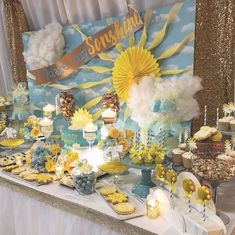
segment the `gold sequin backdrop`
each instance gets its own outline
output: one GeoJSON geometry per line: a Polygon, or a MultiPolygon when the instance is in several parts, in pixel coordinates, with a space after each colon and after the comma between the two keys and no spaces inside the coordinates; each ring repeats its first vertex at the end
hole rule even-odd
{"type": "Polygon", "coordinates": [[[23,8],[20,1],[18,0],[4,0],[4,5],[7,22],[8,38],[10,57],[11,64],[13,77],[15,82],[17,83],[19,82],[26,81],[26,72],[25,65],[22,53],[23,51],[23,46],[22,33],[25,32],[29,31],[28,25],[26,19],[23,8]]]}
{"type": "Polygon", "coordinates": [[[203,85],[204,89],[198,93],[197,98],[199,102],[201,113],[198,119],[195,119],[193,123],[193,129],[196,130],[203,124],[203,116],[204,106],[207,105],[207,119],[209,125],[215,125],[216,119],[216,108],[220,108],[220,117],[222,114],[222,106],[224,102],[234,101],[234,74],[235,56],[233,56],[233,51],[235,23],[235,0],[197,0],[196,21],[195,54],[194,73],[202,78],[203,78],[203,85]]]}
{"type": "MultiPolygon", "coordinates": [[[[234,87],[235,55],[233,56],[233,50],[235,54],[235,50],[232,45],[235,44],[233,35],[235,22],[235,5],[234,0],[217,0],[215,1],[197,0],[196,23],[195,56],[194,73],[203,78],[203,84],[204,90],[197,95],[197,98],[200,104],[201,113],[198,119],[194,120],[193,125],[193,129],[195,130],[203,124],[203,115],[204,105],[207,105],[207,117],[209,125],[214,125],[216,118],[216,107],[220,108],[220,115],[222,115],[221,107],[224,102],[233,101],[234,95],[234,87]]],[[[17,82],[21,81],[25,81],[25,68],[22,54],[23,46],[21,36],[22,32],[28,31],[28,25],[20,1],[14,0],[4,0],[7,19],[8,33],[12,67],[14,78],[17,82]]]]}

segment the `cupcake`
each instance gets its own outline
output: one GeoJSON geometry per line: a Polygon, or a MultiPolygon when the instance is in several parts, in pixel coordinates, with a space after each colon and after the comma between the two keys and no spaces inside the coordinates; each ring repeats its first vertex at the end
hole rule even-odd
{"type": "Polygon", "coordinates": [[[173,163],[177,165],[181,165],[183,162],[182,156],[185,152],[185,151],[179,148],[176,148],[172,150],[172,159],[173,163]]]}
{"type": "Polygon", "coordinates": [[[222,131],[228,131],[230,128],[230,119],[229,121],[228,117],[224,117],[224,118],[218,120],[218,129],[222,131]]]}
{"type": "Polygon", "coordinates": [[[116,122],[117,116],[117,112],[113,110],[110,108],[106,109],[106,110],[102,112],[102,118],[104,122],[104,124],[114,124],[116,122]]]}
{"type": "Polygon", "coordinates": [[[198,157],[191,152],[187,152],[182,155],[183,161],[183,166],[187,169],[191,169],[193,166],[193,161],[198,157]]]}
{"type": "Polygon", "coordinates": [[[230,121],[230,125],[232,133],[233,132],[235,132],[235,119],[234,119],[230,121]]]}
{"type": "Polygon", "coordinates": [[[179,143],[179,148],[184,151],[187,151],[188,147],[187,149],[187,144],[185,143],[181,143],[180,145],[179,143]]]}
{"type": "Polygon", "coordinates": [[[217,159],[224,160],[225,161],[231,165],[235,165],[235,158],[231,156],[229,156],[225,154],[221,154],[217,156],[217,159]]]}

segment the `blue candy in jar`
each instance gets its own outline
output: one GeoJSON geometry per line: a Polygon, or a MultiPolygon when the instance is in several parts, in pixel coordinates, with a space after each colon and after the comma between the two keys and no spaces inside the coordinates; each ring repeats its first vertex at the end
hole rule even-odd
{"type": "Polygon", "coordinates": [[[96,177],[95,171],[94,173],[92,170],[92,172],[88,174],[82,173],[75,175],[73,173],[74,184],[75,182],[75,187],[78,192],[83,195],[88,195],[93,193],[95,189],[96,177]]]}

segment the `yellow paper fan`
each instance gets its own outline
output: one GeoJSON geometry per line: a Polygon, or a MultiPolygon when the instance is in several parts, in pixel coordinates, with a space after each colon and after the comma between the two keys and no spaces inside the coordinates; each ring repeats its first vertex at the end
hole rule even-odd
{"type": "Polygon", "coordinates": [[[126,102],[129,96],[129,91],[132,85],[139,82],[142,77],[147,76],[153,74],[157,77],[160,76],[160,71],[158,63],[156,58],[152,55],[150,51],[141,47],[137,47],[133,46],[135,47],[130,47],[126,50],[122,52],[116,60],[114,64],[113,74],[113,81],[114,87],[119,97],[122,101],[126,102]]]}
{"type": "Polygon", "coordinates": [[[73,115],[73,117],[71,119],[71,123],[73,127],[77,127],[82,128],[86,126],[87,124],[91,123],[93,119],[92,120],[92,115],[85,109],[81,109],[79,108],[73,115]]]}

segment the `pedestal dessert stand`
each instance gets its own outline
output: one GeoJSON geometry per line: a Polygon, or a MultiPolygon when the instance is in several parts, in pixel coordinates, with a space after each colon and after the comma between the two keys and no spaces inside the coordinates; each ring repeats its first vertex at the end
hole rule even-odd
{"type": "Polygon", "coordinates": [[[127,165],[129,168],[140,169],[142,174],[140,179],[138,183],[132,188],[132,193],[137,195],[142,198],[147,198],[148,195],[151,187],[155,187],[156,185],[152,182],[151,178],[151,174],[152,170],[154,170],[156,166],[155,164],[148,164],[150,165],[144,164],[140,165],[134,164],[129,156],[130,155],[125,155],[123,159],[122,158],[123,163],[127,165]]]}

